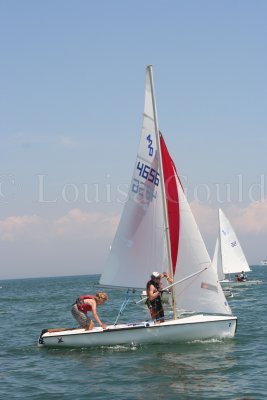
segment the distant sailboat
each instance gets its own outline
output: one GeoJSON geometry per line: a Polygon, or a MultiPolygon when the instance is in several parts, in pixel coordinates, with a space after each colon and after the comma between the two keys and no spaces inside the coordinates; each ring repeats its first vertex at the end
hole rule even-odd
{"type": "Polygon", "coordinates": [[[143,289],[152,271],[165,269],[174,279],[171,289],[172,302],[174,314],[172,318],[159,324],[152,320],[123,324],[108,325],[106,329],[96,327],[89,331],[83,329],[63,330],[56,332],[42,331],[39,340],[39,346],[76,346],[81,347],[130,344],[174,343],[215,338],[230,338],[235,335],[237,319],[232,313],[223,293],[216,273],[212,267],[208,253],[186,198],[174,165],[162,136],[159,132],[154,91],[152,66],[147,66],[146,74],[145,103],[141,138],[128,196],[106,265],[100,280],[100,284],[114,287],[143,289]],[[177,319],[176,309],[183,315],[185,311],[191,314],[177,319]]]}
{"type": "Polygon", "coordinates": [[[245,273],[251,271],[241,246],[234,230],[231,224],[221,209],[218,210],[219,221],[219,234],[217,239],[212,263],[217,272],[221,285],[226,286],[230,284],[236,286],[259,283],[262,281],[249,280],[239,281],[235,278],[237,274],[245,273]]]}

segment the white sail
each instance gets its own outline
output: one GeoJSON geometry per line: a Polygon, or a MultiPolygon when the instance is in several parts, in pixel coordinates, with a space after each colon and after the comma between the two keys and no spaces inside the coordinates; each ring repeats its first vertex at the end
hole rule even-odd
{"type": "Polygon", "coordinates": [[[219,239],[221,247],[221,261],[223,268],[224,274],[228,274],[239,273],[243,271],[246,272],[250,271],[250,268],[248,264],[245,256],[232,226],[229,221],[224,214],[220,208],[219,210],[219,220],[220,232],[219,239]]]}
{"type": "Polygon", "coordinates": [[[155,129],[150,77],[147,68],[146,75],[145,102],[141,138],[127,201],[124,208],[121,218],[111,249],[110,253],[100,280],[100,285],[107,285],[120,287],[144,288],[153,270],[162,270],[166,258],[165,247],[164,222],[161,190],[160,183],[158,152],[155,129]]]}
{"type": "Polygon", "coordinates": [[[217,237],[216,242],[212,264],[213,267],[217,273],[220,282],[221,281],[225,279],[225,275],[223,271],[222,261],[221,252],[221,246],[220,242],[217,237]]]}
{"type": "Polygon", "coordinates": [[[217,274],[212,267],[210,258],[203,240],[191,210],[177,176],[177,182],[179,198],[180,220],[178,258],[175,273],[175,281],[179,280],[198,271],[205,270],[182,284],[177,286],[175,290],[176,298],[176,303],[178,308],[184,310],[209,313],[231,314],[231,310],[226,300],[221,287],[219,283],[217,274]]]}

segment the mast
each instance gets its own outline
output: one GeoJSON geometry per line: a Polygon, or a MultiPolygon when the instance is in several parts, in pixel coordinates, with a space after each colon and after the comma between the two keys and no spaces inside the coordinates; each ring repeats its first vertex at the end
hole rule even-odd
{"type": "MultiPolygon", "coordinates": [[[[163,202],[163,207],[165,227],[165,231],[167,247],[168,263],[168,267],[172,280],[173,278],[172,262],[171,253],[170,237],[169,228],[168,215],[167,210],[166,193],[165,189],[163,169],[161,151],[159,132],[157,114],[155,95],[154,90],[153,67],[152,65],[148,65],[147,68],[149,73],[151,89],[152,102],[154,117],[155,132],[158,151],[159,163],[160,182],[161,186],[163,202]]],[[[176,310],[174,291],[174,285],[171,289],[173,311],[174,315],[174,319],[177,319],[176,310]]]]}

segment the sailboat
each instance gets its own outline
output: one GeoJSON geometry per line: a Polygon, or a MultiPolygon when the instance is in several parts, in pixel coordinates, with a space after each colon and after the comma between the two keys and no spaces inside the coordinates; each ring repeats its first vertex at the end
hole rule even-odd
{"type": "Polygon", "coordinates": [[[210,262],[210,258],[186,198],[174,164],[158,126],[152,66],[147,66],[146,73],[145,100],[141,138],[127,200],[99,284],[105,286],[128,289],[132,288],[143,289],[152,272],[156,270],[167,270],[174,280],[171,290],[173,316],[161,324],[149,319],[145,321],[108,325],[106,329],[96,327],[89,331],[80,328],[50,332],[43,330],[39,338],[39,346],[79,347],[125,345],[138,345],[160,343],[175,343],[216,338],[233,338],[236,332],[237,318],[233,315],[224,295],[216,274],[210,262]]]}
{"type": "Polygon", "coordinates": [[[219,228],[219,234],[217,239],[212,263],[217,272],[220,282],[223,287],[228,286],[236,286],[234,287],[245,285],[261,283],[261,281],[255,280],[248,280],[240,281],[235,278],[237,274],[249,272],[251,271],[241,246],[234,230],[230,222],[221,209],[218,210],[219,228]]]}

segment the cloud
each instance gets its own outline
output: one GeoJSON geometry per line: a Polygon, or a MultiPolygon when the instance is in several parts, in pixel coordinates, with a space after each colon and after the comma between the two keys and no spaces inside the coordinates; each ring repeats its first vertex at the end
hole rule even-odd
{"type": "MultiPolygon", "coordinates": [[[[67,275],[77,274],[100,273],[104,264],[119,221],[119,215],[109,215],[99,212],[84,212],[76,207],[60,217],[47,219],[36,215],[12,216],[0,221],[0,235],[2,264],[8,266],[8,270],[3,270],[0,274],[6,278],[13,277],[67,275]]],[[[252,263],[258,262],[259,258],[265,258],[266,244],[267,220],[267,198],[262,202],[251,203],[246,207],[228,207],[223,209],[244,245],[245,254],[252,263]]],[[[212,256],[218,231],[218,220],[217,209],[212,208],[194,201],[191,206],[208,249],[212,256]]]]}
{"type": "Polygon", "coordinates": [[[247,233],[258,234],[263,234],[267,233],[267,199],[263,200],[265,201],[260,201],[251,203],[247,208],[242,209],[234,206],[229,209],[229,219],[231,218],[233,221],[233,225],[239,230],[247,233]]]}
{"type": "MultiPolygon", "coordinates": [[[[252,202],[246,207],[231,206],[227,208],[223,208],[223,211],[236,231],[249,234],[267,234],[267,197],[262,201],[252,202]]],[[[217,209],[213,209],[195,201],[193,201],[190,205],[198,223],[201,231],[206,234],[216,234],[218,229],[218,213],[217,209]]]]}
{"type": "Polygon", "coordinates": [[[118,216],[108,216],[105,214],[99,213],[95,213],[83,212],[78,209],[72,209],[64,216],[54,221],[55,232],[57,236],[75,236],[82,235],[88,237],[100,238],[114,235],[115,230],[118,223],[118,216]]]}
{"type": "Polygon", "coordinates": [[[0,220],[0,240],[7,241],[14,241],[16,237],[21,237],[27,235],[32,230],[33,226],[39,225],[41,220],[35,215],[31,216],[11,216],[4,220],[0,220]]]}
{"type": "Polygon", "coordinates": [[[216,235],[216,234],[218,230],[218,213],[217,209],[213,209],[206,206],[196,201],[190,202],[190,206],[195,217],[201,232],[206,232],[204,233],[209,234],[216,235]]]}
{"type": "Polygon", "coordinates": [[[29,216],[12,216],[0,221],[0,240],[2,265],[8,266],[0,271],[0,279],[23,277],[65,275],[98,273],[102,271],[119,219],[118,215],[109,215],[99,212],[84,212],[77,208],[71,210],[64,215],[53,219],[42,218],[35,215],[29,216]]]}
{"type": "Polygon", "coordinates": [[[108,215],[101,213],[97,213],[83,212],[78,209],[72,209],[65,215],[59,218],[52,220],[48,220],[35,215],[29,216],[11,216],[4,220],[0,220],[0,240],[4,241],[27,240],[38,241],[55,239],[56,238],[70,238],[91,239],[112,238],[114,235],[116,227],[118,223],[119,217],[115,215],[108,216],[108,215]]]}
{"type": "MultiPolygon", "coordinates": [[[[12,216],[0,221],[0,240],[5,241],[13,241],[17,239],[30,240],[36,241],[49,240],[52,238],[79,238],[88,240],[91,239],[113,238],[119,221],[119,215],[109,215],[99,212],[84,212],[77,208],[70,210],[67,214],[55,219],[45,219],[36,215],[24,216],[12,216]]],[[[222,208],[225,214],[237,232],[262,235],[267,233],[267,197],[264,201],[254,202],[245,207],[231,206],[227,208],[222,208]]],[[[190,205],[201,232],[205,235],[216,237],[218,230],[218,210],[207,206],[193,200],[190,205]]]]}
{"type": "MultiPolygon", "coordinates": [[[[119,221],[119,215],[109,215],[99,212],[84,212],[77,208],[70,210],[67,214],[55,219],[45,219],[35,215],[25,216],[12,216],[0,221],[0,240],[5,241],[13,241],[17,239],[24,239],[36,241],[40,240],[49,240],[52,238],[71,238],[92,239],[113,238],[119,221]]],[[[245,207],[232,206],[222,209],[236,231],[248,234],[259,235],[267,234],[267,197],[264,201],[254,202],[245,207]]],[[[190,205],[201,232],[205,235],[216,237],[218,230],[218,210],[207,206],[193,200],[190,205]]]]}

